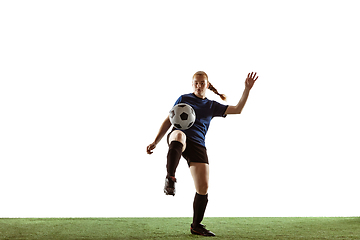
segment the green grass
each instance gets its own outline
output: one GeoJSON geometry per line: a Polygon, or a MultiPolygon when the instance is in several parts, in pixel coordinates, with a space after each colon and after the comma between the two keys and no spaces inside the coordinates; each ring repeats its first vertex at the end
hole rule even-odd
{"type": "MultiPolygon", "coordinates": [[[[189,229],[192,218],[26,218],[8,219],[4,218],[0,220],[0,239],[113,239],[193,239],[204,238],[200,236],[191,235],[189,229]]],[[[360,217],[347,217],[349,218],[335,217],[331,218],[328,217],[324,218],[205,218],[203,223],[207,225],[208,229],[216,233],[218,239],[307,239],[360,239],[360,217]]]]}

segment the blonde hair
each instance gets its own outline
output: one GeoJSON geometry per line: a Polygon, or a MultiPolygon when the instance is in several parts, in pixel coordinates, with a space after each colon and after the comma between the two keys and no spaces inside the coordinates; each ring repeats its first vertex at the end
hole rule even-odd
{"type": "Polygon", "coordinates": [[[208,79],[208,75],[204,72],[203,71],[199,71],[194,74],[192,79],[194,79],[196,75],[197,76],[205,76],[206,80],[208,81],[209,85],[208,89],[212,91],[216,94],[219,95],[222,100],[226,101],[226,95],[222,94],[220,94],[214,86],[210,83],[208,79]]]}

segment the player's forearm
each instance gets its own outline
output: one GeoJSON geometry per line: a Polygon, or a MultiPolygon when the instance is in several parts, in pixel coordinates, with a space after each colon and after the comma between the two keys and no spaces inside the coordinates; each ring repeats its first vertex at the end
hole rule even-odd
{"type": "Polygon", "coordinates": [[[245,88],[245,89],[241,98],[236,106],[236,110],[239,115],[242,111],[247,101],[250,91],[250,89],[245,88]]]}
{"type": "Polygon", "coordinates": [[[171,126],[171,124],[169,118],[167,117],[164,122],[163,122],[155,139],[154,142],[157,145],[159,143],[166,133],[171,126]]]}

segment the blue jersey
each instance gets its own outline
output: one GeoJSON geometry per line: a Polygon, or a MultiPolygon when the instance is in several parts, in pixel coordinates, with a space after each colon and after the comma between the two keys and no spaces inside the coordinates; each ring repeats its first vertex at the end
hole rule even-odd
{"type": "Polygon", "coordinates": [[[196,118],[195,122],[192,127],[186,130],[182,130],[186,135],[187,139],[188,139],[205,147],[205,136],[209,128],[210,122],[213,117],[226,117],[225,112],[228,106],[229,105],[224,105],[206,98],[204,99],[198,97],[193,93],[189,93],[191,94],[186,94],[179,97],[175,103],[174,106],[180,103],[184,103],[188,104],[194,108],[196,114],[196,118]]]}

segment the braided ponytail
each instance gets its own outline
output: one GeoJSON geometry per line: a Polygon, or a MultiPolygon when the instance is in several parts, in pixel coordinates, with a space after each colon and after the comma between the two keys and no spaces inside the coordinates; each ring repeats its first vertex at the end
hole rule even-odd
{"type": "Polygon", "coordinates": [[[212,91],[216,94],[219,95],[222,100],[226,101],[226,95],[222,94],[220,94],[214,86],[209,82],[209,88],[208,89],[212,91]]]}
{"type": "Polygon", "coordinates": [[[196,77],[194,76],[200,75],[204,75],[209,84],[209,85],[208,89],[212,91],[216,94],[219,95],[222,100],[226,101],[226,95],[222,94],[220,94],[214,86],[210,83],[208,79],[208,75],[204,72],[203,71],[199,71],[197,72],[193,75],[193,79],[196,77]]]}

